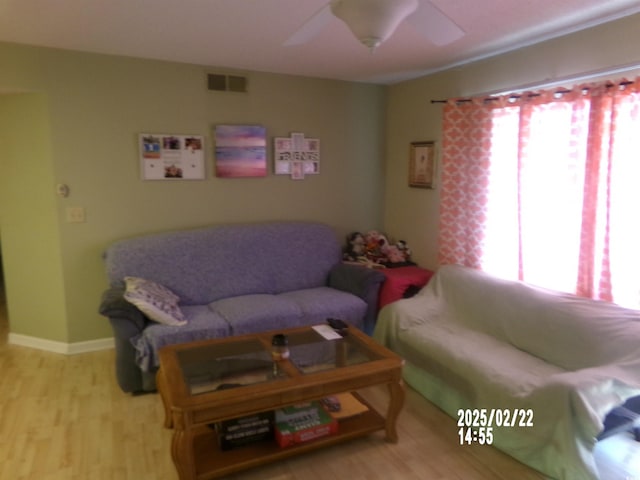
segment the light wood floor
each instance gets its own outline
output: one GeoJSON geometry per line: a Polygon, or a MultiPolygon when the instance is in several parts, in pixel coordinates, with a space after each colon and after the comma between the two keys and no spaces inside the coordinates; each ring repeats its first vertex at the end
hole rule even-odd
{"type": "MultiPolygon", "coordinates": [[[[113,350],[67,356],[7,344],[8,321],[4,291],[0,287],[0,480],[178,480],[170,455],[171,431],[162,428],[164,414],[158,394],[131,396],[120,391],[115,381],[113,370],[113,350]]],[[[406,404],[398,423],[400,440],[396,445],[385,443],[379,434],[233,476],[231,480],[323,480],[328,479],[371,480],[541,480],[545,477],[489,446],[459,446],[455,421],[408,387],[406,404]]],[[[633,441],[631,434],[622,434],[599,443],[595,455],[603,480],[640,480],[640,443],[633,441]]],[[[370,389],[366,397],[377,407],[384,408],[387,397],[384,389],[370,389]]]]}
{"type": "MultiPolygon", "coordinates": [[[[60,355],[3,343],[0,347],[0,479],[75,480],[127,479],[138,480],[177,480],[170,456],[171,431],[162,428],[163,414],[160,398],[155,394],[133,396],[122,393],[114,382],[112,350],[71,356],[60,355]]],[[[407,402],[399,420],[400,442],[396,445],[385,443],[379,434],[233,476],[233,480],[321,480],[325,479],[374,480],[406,479],[411,480],[541,480],[542,476],[491,447],[458,445],[455,422],[412,390],[408,390],[407,402]]],[[[386,398],[384,389],[372,389],[366,393],[374,404],[383,405],[386,398]]]]}

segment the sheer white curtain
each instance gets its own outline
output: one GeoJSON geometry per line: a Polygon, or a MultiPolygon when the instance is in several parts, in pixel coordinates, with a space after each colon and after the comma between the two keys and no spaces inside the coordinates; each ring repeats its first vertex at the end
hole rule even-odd
{"type": "Polygon", "coordinates": [[[550,288],[640,308],[640,226],[636,210],[640,205],[640,149],[634,139],[640,137],[640,94],[636,89],[637,82],[624,82],[622,87],[604,84],[573,87],[572,91],[542,91],[523,95],[518,98],[475,99],[462,103],[451,101],[445,105],[440,230],[440,263],[457,263],[482,269],[502,277],[518,279],[550,288]]]}

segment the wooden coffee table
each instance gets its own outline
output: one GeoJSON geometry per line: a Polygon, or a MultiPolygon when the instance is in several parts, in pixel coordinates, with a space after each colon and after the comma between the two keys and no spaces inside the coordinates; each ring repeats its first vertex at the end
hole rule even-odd
{"type": "Polygon", "coordinates": [[[231,337],[170,346],[161,349],[157,384],[165,409],[165,427],[174,429],[171,452],[180,479],[207,479],[216,478],[381,430],[385,431],[386,441],[397,442],[396,420],[401,410],[405,397],[402,379],[402,359],[352,326],[343,338],[327,340],[311,326],[274,332],[231,337]],[[218,446],[218,436],[211,426],[218,422],[260,413],[321,398],[343,392],[351,392],[369,408],[366,412],[340,421],[337,434],[281,449],[274,441],[263,441],[224,451],[218,446]],[[376,411],[357,391],[366,387],[387,384],[390,398],[385,416],[376,411]],[[290,350],[290,359],[273,362],[271,355],[271,339],[275,333],[287,334],[290,350]]]}

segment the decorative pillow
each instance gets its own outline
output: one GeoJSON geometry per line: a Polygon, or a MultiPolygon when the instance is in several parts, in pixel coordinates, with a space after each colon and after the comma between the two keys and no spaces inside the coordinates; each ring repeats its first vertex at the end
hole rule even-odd
{"type": "Polygon", "coordinates": [[[167,288],[155,282],[137,277],[128,277],[125,277],[126,290],[124,294],[124,298],[137,307],[150,319],[159,323],[167,325],[183,325],[187,323],[181,310],[178,305],[179,297],[167,288]]]}

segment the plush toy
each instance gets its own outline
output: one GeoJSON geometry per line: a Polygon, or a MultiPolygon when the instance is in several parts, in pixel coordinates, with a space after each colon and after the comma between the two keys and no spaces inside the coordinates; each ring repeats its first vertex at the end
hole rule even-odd
{"type": "Polygon", "coordinates": [[[390,267],[394,267],[411,266],[416,264],[411,261],[411,251],[405,241],[401,240],[390,247],[387,252],[388,262],[386,266],[390,267]]]}
{"type": "Polygon", "coordinates": [[[410,258],[411,253],[405,241],[401,240],[392,245],[388,244],[382,247],[382,251],[384,258],[379,262],[388,267],[396,267],[414,265],[410,258]]]}
{"type": "Polygon", "coordinates": [[[404,257],[405,261],[410,261],[411,255],[411,251],[407,244],[405,240],[399,240],[396,244],[397,247],[400,251],[404,257]]]}
{"type": "Polygon", "coordinates": [[[401,263],[407,261],[402,251],[398,247],[397,245],[388,245],[383,251],[387,262],[392,263],[401,263]]]}
{"type": "Polygon", "coordinates": [[[389,243],[385,235],[376,230],[370,230],[365,236],[365,245],[366,257],[375,262],[382,260],[385,258],[384,250],[388,247],[389,243]]]}
{"type": "Polygon", "coordinates": [[[351,261],[358,261],[360,257],[364,256],[366,251],[365,246],[365,239],[363,235],[359,232],[353,232],[347,236],[347,245],[343,256],[344,260],[351,261]]]}
{"type": "Polygon", "coordinates": [[[367,252],[372,252],[377,250],[379,246],[378,242],[379,240],[380,234],[377,230],[372,230],[367,232],[365,236],[365,246],[367,252]]]}
{"type": "Polygon", "coordinates": [[[405,241],[401,240],[392,245],[385,235],[375,229],[363,234],[359,232],[354,232],[347,236],[347,243],[343,257],[344,261],[358,262],[370,268],[379,268],[403,266],[413,264],[410,260],[411,253],[405,241]]]}

